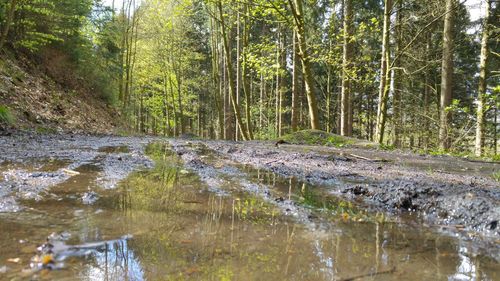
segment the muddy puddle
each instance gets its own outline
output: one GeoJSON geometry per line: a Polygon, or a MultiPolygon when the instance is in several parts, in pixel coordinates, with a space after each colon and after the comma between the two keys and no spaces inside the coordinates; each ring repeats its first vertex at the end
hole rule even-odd
{"type": "MultiPolygon", "coordinates": [[[[94,162],[76,167],[69,178],[53,186],[37,199],[28,198],[18,201],[24,208],[17,212],[0,213],[0,280],[462,280],[500,280],[500,265],[493,259],[476,253],[473,243],[440,234],[422,226],[393,221],[378,214],[365,211],[355,203],[340,200],[328,193],[327,187],[314,186],[249,167],[220,163],[205,151],[201,151],[206,162],[214,165],[210,180],[189,167],[165,144],[149,145],[147,152],[156,164],[153,169],[134,172],[114,188],[103,187],[98,180],[106,169],[94,162]],[[210,186],[216,177],[217,187],[210,186]],[[307,214],[298,217],[294,212],[307,214]]],[[[50,172],[62,168],[66,163],[55,164],[44,168],[35,163],[31,166],[24,163],[22,169],[46,169],[50,172]]],[[[104,153],[120,154],[127,152],[119,148],[101,148],[104,153]]],[[[3,167],[0,174],[10,169],[3,167]]]]}

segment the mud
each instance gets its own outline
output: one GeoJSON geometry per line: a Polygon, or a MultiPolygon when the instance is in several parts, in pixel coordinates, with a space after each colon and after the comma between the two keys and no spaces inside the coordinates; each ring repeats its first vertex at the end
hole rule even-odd
{"type": "Polygon", "coordinates": [[[130,278],[137,280],[219,280],[223,277],[229,280],[347,280],[369,276],[378,280],[405,280],[458,279],[497,280],[500,259],[498,225],[499,204],[498,185],[487,176],[498,168],[497,164],[478,165],[452,158],[429,157],[410,154],[357,149],[342,149],[284,145],[275,148],[274,143],[205,141],[186,138],[173,139],[74,135],[57,135],[47,136],[26,134],[0,137],[0,204],[0,278],[68,280],[120,280],[130,278]]]}
{"type": "Polygon", "coordinates": [[[260,142],[242,143],[210,141],[202,143],[222,157],[241,163],[265,169],[286,177],[294,177],[313,184],[325,184],[331,187],[331,193],[353,200],[362,200],[367,206],[393,213],[416,213],[427,224],[444,226],[448,229],[453,228],[460,232],[465,232],[471,237],[487,237],[497,241],[500,237],[500,228],[497,223],[500,218],[500,184],[488,176],[500,169],[500,163],[472,163],[451,157],[433,157],[394,152],[390,153],[359,149],[343,149],[282,145],[277,147],[272,143],[260,142]]]}
{"type": "MultiPolygon", "coordinates": [[[[98,186],[106,188],[114,188],[118,182],[128,176],[132,171],[143,168],[151,168],[153,164],[151,160],[143,154],[145,145],[154,139],[148,138],[129,138],[105,136],[65,135],[44,135],[27,133],[22,135],[18,133],[12,136],[0,138],[0,171],[3,175],[0,179],[0,212],[16,212],[24,207],[17,202],[25,199],[40,200],[50,192],[50,188],[78,177],[82,170],[91,168],[99,170],[98,175],[89,187],[98,186]]],[[[84,203],[92,203],[97,196],[90,190],[80,196],[84,203]]]]}

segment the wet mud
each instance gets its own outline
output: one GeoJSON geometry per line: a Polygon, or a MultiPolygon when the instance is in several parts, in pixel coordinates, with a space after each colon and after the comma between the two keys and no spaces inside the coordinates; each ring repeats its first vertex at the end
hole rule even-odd
{"type": "Polygon", "coordinates": [[[326,184],[331,186],[331,192],[353,200],[360,200],[373,207],[391,212],[412,212],[417,214],[428,224],[447,226],[468,232],[471,237],[488,237],[496,241],[500,238],[500,227],[498,223],[500,216],[500,184],[489,176],[494,172],[500,170],[500,163],[471,163],[451,157],[428,157],[411,154],[379,152],[361,149],[307,148],[291,145],[283,145],[276,147],[270,143],[256,142],[252,145],[239,143],[205,142],[206,146],[220,155],[241,163],[252,165],[287,177],[292,176],[313,184],[326,184]]]}

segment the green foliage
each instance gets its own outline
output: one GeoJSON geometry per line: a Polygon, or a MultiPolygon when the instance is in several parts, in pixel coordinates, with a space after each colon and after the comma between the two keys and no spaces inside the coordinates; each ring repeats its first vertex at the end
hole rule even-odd
{"type": "Polygon", "coordinates": [[[322,145],[329,146],[343,147],[354,143],[353,139],[348,138],[338,135],[318,130],[303,130],[295,133],[289,134],[284,136],[280,139],[292,144],[322,145]]]}
{"type": "Polygon", "coordinates": [[[15,122],[15,118],[8,107],[1,105],[0,106],[0,123],[6,124],[9,125],[13,125],[15,122]]]}
{"type": "Polygon", "coordinates": [[[496,162],[500,162],[500,154],[496,154],[496,155],[491,156],[492,161],[496,162]]]}
{"type": "Polygon", "coordinates": [[[397,148],[393,145],[384,144],[380,144],[379,147],[381,150],[385,150],[390,151],[395,149],[397,148]]]}
{"type": "Polygon", "coordinates": [[[57,133],[57,131],[56,129],[51,127],[39,126],[40,127],[36,127],[35,131],[40,134],[53,134],[57,133]]]}
{"type": "Polygon", "coordinates": [[[495,181],[500,182],[500,172],[496,172],[492,174],[492,177],[495,181]]]}

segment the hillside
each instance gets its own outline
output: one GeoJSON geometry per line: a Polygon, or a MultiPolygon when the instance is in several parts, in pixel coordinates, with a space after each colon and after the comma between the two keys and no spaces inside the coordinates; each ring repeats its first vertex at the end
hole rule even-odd
{"type": "Polygon", "coordinates": [[[4,55],[0,60],[0,131],[4,134],[14,129],[29,130],[34,130],[41,133],[63,132],[108,134],[116,132],[119,113],[96,95],[80,89],[72,89],[57,82],[33,62],[25,58],[18,59],[4,55]]]}

